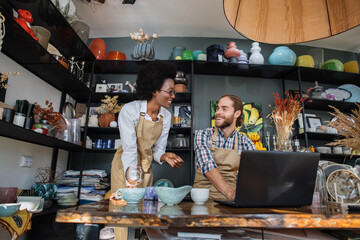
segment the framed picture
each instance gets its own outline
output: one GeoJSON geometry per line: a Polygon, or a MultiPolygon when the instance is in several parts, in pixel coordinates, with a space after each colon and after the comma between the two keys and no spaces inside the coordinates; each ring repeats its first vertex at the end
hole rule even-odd
{"type": "Polygon", "coordinates": [[[122,92],[123,88],[123,83],[109,83],[107,84],[108,86],[108,91],[111,92],[122,92]]]}
{"type": "Polygon", "coordinates": [[[306,117],[307,121],[307,122],[310,128],[315,129],[318,127],[322,126],[322,123],[320,118],[318,117],[312,117],[308,116],[306,117]]]}

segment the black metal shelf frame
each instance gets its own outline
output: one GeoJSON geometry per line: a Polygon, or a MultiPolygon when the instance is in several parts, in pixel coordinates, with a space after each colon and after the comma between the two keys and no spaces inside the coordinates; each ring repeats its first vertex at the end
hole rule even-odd
{"type": "Polygon", "coordinates": [[[67,150],[80,150],[82,147],[79,145],[57,139],[57,138],[44,135],[40,134],[29,129],[26,129],[10,123],[5,122],[0,120],[0,136],[6,137],[18,140],[36,144],[54,148],[59,148],[67,150]]]}

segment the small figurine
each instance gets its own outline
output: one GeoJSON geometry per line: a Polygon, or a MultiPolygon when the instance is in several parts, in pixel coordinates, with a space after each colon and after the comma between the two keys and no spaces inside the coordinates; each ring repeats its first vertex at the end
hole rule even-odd
{"type": "Polygon", "coordinates": [[[37,41],[39,39],[34,36],[34,32],[31,28],[30,24],[33,22],[33,18],[31,13],[29,11],[20,9],[18,11],[18,18],[15,18],[15,21],[23,28],[37,41]]]}
{"type": "Polygon", "coordinates": [[[129,87],[132,94],[133,93],[136,91],[135,86],[134,86],[128,81],[126,81],[125,85],[129,87]]]}
{"type": "Polygon", "coordinates": [[[257,150],[264,150],[266,151],[267,149],[263,147],[263,145],[261,141],[260,140],[260,135],[254,132],[255,133],[251,133],[250,132],[249,137],[253,142],[257,150]]]}

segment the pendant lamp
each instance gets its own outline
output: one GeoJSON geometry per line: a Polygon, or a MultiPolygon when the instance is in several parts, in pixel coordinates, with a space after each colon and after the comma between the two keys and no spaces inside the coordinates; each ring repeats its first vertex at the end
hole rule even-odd
{"type": "Polygon", "coordinates": [[[223,0],[224,13],[231,26],[242,35],[254,41],[275,44],[292,44],[316,40],[333,36],[360,25],[360,0],[223,0]]]}

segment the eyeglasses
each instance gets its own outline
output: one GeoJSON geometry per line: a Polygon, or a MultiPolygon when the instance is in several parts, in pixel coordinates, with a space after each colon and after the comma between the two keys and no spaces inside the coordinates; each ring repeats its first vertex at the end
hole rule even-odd
{"type": "Polygon", "coordinates": [[[169,91],[163,90],[159,90],[165,92],[166,92],[172,96],[173,94],[175,97],[176,91],[174,90],[169,91]]]}

